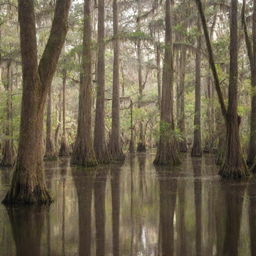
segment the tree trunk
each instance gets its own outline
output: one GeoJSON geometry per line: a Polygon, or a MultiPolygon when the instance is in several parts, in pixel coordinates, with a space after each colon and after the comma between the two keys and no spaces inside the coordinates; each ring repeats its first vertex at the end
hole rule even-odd
{"type": "Polygon", "coordinates": [[[55,160],[57,159],[57,155],[55,149],[52,136],[52,119],[51,121],[52,115],[52,96],[51,87],[48,94],[47,112],[46,129],[46,149],[45,156],[44,156],[46,160],[55,160]]]}
{"type": "Polygon", "coordinates": [[[130,153],[134,153],[135,152],[134,139],[134,131],[133,116],[133,103],[131,99],[130,102],[130,136],[129,151],[130,153]]]}
{"type": "Polygon", "coordinates": [[[13,142],[13,137],[12,110],[12,64],[10,60],[7,66],[7,70],[6,89],[7,93],[6,108],[6,114],[5,131],[5,135],[6,137],[4,141],[3,149],[2,153],[3,157],[1,162],[1,166],[7,167],[11,167],[14,165],[15,161],[15,154],[13,142]]]}
{"type": "Polygon", "coordinates": [[[92,127],[91,123],[92,115],[91,110],[92,112],[92,67],[91,44],[91,11],[90,9],[91,1],[89,0],[84,2],[84,18],[83,45],[82,68],[81,79],[80,83],[79,102],[79,108],[77,134],[73,153],[72,154],[71,163],[88,167],[97,165],[97,163],[94,151],[92,137],[92,127]]]}
{"type": "Polygon", "coordinates": [[[104,24],[105,16],[105,0],[99,0],[98,3],[98,45],[97,68],[97,84],[96,107],[95,125],[94,134],[94,147],[96,158],[99,163],[109,163],[109,157],[106,146],[105,137],[105,44],[104,40],[105,32],[104,24]]]}
{"type": "Polygon", "coordinates": [[[70,0],[57,0],[53,22],[49,38],[45,49],[39,64],[37,64],[37,49],[35,21],[34,0],[18,0],[18,8],[20,28],[23,83],[23,89],[21,109],[20,137],[16,167],[13,176],[11,187],[4,200],[3,203],[8,204],[49,204],[52,200],[46,188],[44,171],[43,170],[43,154],[42,149],[43,127],[44,108],[47,96],[56,68],[62,47],[64,43],[67,31],[67,21],[70,4],[70,0]]]}
{"type": "MultiPolygon", "coordinates": [[[[141,53],[142,55],[141,45],[141,41],[138,37],[136,46],[137,50],[138,68],[138,74],[139,92],[138,107],[140,110],[143,95],[143,91],[144,87],[142,79],[142,58],[141,53]]],[[[137,146],[137,151],[140,152],[144,152],[146,151],[145,134],[144,135],[143,121],[140,120],[139,123],[139,140],[137,146]]],[[[137,27],[138,28],[136,28],[139,33],[141,29],[141,21],[140,23],[141,15],[141,0],[139,0],[137,1],[138,7],[137,27]]]]}
{"type": "Polygon", "coordinates": [[[157,79],[158,95],[158,104],[160,110],[161,106],[160,108],[161,100],[161,59],[160,42],[157,42],[156,47],[156,56],[157,72],[157,79]]]}
{"type": "Polygon", "coordinates": [[[196,69],[195,88],[195,104],[194,123],[194,139],[191,154],[192,157],[201,157],[202,155],[201,142],[201,29],[199,17],[198,16],[197,26],[198,32],[199,34],[197,38],[197,48],[195,65],[196,69]]]}
{"type": "Polygon", "coordinates": [[[181,50],[180,61],[180,65],[179,69],[180,69],[179,87],[177,98],[178,98],[179,106],[177,106],[178,112],[179,114],[177,115],[178,123],[178,127],[182,135],[182,139],[183,140],[179,141],[179,150],[184,153],[187,152],[187,144],[185,130],[185,106],[184,102],[185,94],[185,80],[186,60],[186,56],[187,54],[185,49],[183,49],[181,50]]]}
{"type": "Polygon", "coordinates": [[[240,118],[237,113],[238,97],[238,46],[237,23],[237,0],[231,0],[230,25],[230,61],[229,84],[229,91],[228,100],[229,98],[228,108],[226,116],[226,150],[224,158],[224,162],[219,172],[222,177],[227,178],[240,178],[248,175],[248,170],[242,155],[239,132],[240,118]]]}
{"type": "Polygon", "coordinates": [[[62,126],[63,130],[62,133],[61,144],[59,152],[59,156],[64,157],[69,156],[70,154],[69,149],[67,144],[66,133],[66,89],[67,71],[65,70],[63,70],[63,85],[62,90],[63,88],[62,95],[63,96],[62,103],[62,126]]]}
{"type": "Polygon", "coordinates": [[[112,123],[110,140],[109,149],[110,156],[112,160],[116,161],[122,161],[124,160],[124,156],[120,143],[120,95],[119,90],[120,92],[119,83],[119,50],[118,27],[118,7],[117,0],[113,0],[113,16],[114,40],[113,44],[114,50],[113,75],[113,83],[112,106],[112,123]]]}
{"type": "Polygon", "coordinates": [[[173,67],[172,44],[171,7],[170,0],[166,0],[165,11],[165,23],[166,27],[165,32],[165,51],[163,71],[162,86],[161,114],[160,119],[160,137],[156,157],[154,161],[155,165],[174,165],[180,163],[177,150],[177,143],[174,132],[173,107],[173,67]]]}

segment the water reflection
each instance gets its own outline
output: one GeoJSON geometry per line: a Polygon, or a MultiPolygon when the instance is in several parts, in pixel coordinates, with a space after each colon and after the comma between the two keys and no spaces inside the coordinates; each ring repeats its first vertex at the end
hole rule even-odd
{"type": "MultiPolygon", "coordinates": [[[[155,256],[193,256],[204,255],[233,256],[256,255],[256,181],[253,179],[245,183],[224,182],[219,179],[214,163],[214,159],[210,156],[200,159],[184,158],[184,163],[179,167],[171,169],[161,168],[155,168],[152,164],[152,155],[140,154],[129,156],[123,166],[113,165],[90,169],[78,168],[69,166],[69,159],[61,159],[55,162],[49,162],[45,164],[47,185],[56,201],[48,208],[34,208],[10,209],[0,205],[0,254],[5,256],[24,255],[73,256],[73,255],[90,256],[100,255],[127,256],[140,255],[155,256]]],[[[0,200],[4,197],[10,181],[10,171],[6,170],[0,170],[0,200]]]]}
{"type": "Polygon", "coordinates": [[[174,218],[176,201],[177,193],[177,179],[173,178],[171,173],[167,170],[162,168],[157,168],[158,175],[159,179],[159,188],[160,204],[159,215],[160,219],[159,232],[159,242],[160,240],[159,247],[160,255],[165,256],[174,255],[174,218]]]}
{"type": "Polygon", "coordinates": [[[13,208],[7,208],[7,212],[9,217],[13,238],[15,242],[16,250],[16,255],[19,256],[27,255],[30,256],[38,255],[38,256],[42,255],[40,250],[41,246],[41,240],[45,218],[47,215],[48,207],[30,207],[21,209],[13,208]]]}

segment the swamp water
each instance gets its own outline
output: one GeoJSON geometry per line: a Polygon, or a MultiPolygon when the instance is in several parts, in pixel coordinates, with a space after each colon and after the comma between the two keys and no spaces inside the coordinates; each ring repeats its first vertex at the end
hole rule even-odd
{"type": "MultiPolygon", "coordinates": [[[[192,159],[188,156],[184,156],[183,164],[173,169],[155,168],[152,163],[154,158],[154,154],[139,154],[128,156],[123,166],[113,165],[87,170],[82,168],[70,167],[68,159],[61,159],[56,162],[45,162],[47,185],[55,201],[50,207],[20,208],[9,209],[0,204],[0,256],[73,256],[77,255],[150,256],[197,256],[201,255],[236,256],[256,255],[256,182],[253,178],[246,182],[229,182],[219,179],[213,157],[207,155],[200,159],[192,159]]],[[[0,200],[2,200],[10,183],[11,177],[9,169],[1,169],[0,174],[0,200]]]]}

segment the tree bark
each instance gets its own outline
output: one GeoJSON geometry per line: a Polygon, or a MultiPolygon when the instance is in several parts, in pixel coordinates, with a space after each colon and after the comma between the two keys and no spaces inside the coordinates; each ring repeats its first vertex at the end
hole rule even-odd
{"type": "Polygon", "coordinates": [[[109,163],[109,157],[106,146],[105,137],[105,112],[104,114],[105,108],[105,44],[104,40],[105,30],[104,26],[105,14],[105,0],[98,0],[98,39],[97,73],[97,84],[96,107],[95,125],[94,134],[94,147],[96,158],[99,163],[109,163]]]}
{"type": "Polygon", "coordinates": [[[165,34],[165,51],[163,71],[162,86],[161,114],[160,119],[160,137],[156,157],[153,164],[160,165],[174,165],[180,163],[177,150],[177,143],[174,132],[173,107],[173,69],[172,38],[171,13],[171,4],[170,0],[166,0],[165,9],[165,27],[166,25],[165,34]]]}
{"type": "Polygon", "coordinates": [[[44,108],[47,96],[56,68],[62,47],[64,43],[67,31],[67,21],[70,4],[70,0],[57,0],[55,10],[54,17],[50,34],[48,41],[41,59],[39,65],[37,59],[37,48],[34,3],[34,0],[18,0],[18,8],[20,27],[20,38],[22,62],[23,84],[20,131],[20,137],[16,167],[13,175],[11,187],[3,202],[5,204],[47,204],[53,202],[46,188],[44,171],[43,170],[43,154],[42,149],[43,127],[44,108]]]}
{"type": "Polygon", "coordinates": [[[65,70],[63,70],[63,78],[62,97],[63,95],[62,102],[62,129],[63,129],[62,133],[61,144],[59,154],[59,156],[64,157],[65,157],[70,155],[69,148],[67,144],[66,133],[66,87],[67,75],[67,71],[65,70]]]}
{"type": "Polygon", "coordinates": [[[201,29],[199,17],[198,16],[197,26],[198,32],[199,34],[197,38],[197,48],[195,65],[196,69],[195,86],[195,104],[194,123],[194,139],[191,154],[192,157],[201,157],[202,155],[201,142],[201,29]]]}
{"type": "Polygon", "coordinates": [[[92,135],[92,112],[92,65],[91,46],[92,42],[91,35],[91,8],[90,10],[91,1],[89,0],[84,2],[84,16],[83,39],[83,44],[82,67],[79,97],[79,108],[77,134],[73,153],[72,154],[71,163],[88,167],[97,165],[97,163],[93,146],[92,135]]]}
{"type": "Polygon", "coordinates": [[[109,151],[111,159],[115,161],[123,161],[125,156],[124,157],[120,143],[120,100],[119,69],[119,50],[118,27],[118,7],[117,0],[113,0],[113,20],[114,40],[113,44],[114,50],[113,73],[113,82],[112,105],[112,123],[110,140],[109,147],[109,151]]]}

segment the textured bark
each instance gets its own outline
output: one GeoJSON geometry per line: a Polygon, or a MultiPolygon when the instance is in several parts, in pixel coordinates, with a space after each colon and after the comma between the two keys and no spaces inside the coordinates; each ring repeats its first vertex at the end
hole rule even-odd
{"type": "MultiPolygon", "coordinates": [[[[250,166],[251,165],[255,162],[256,150],[256,1],[253,1],[253,6],[252,27],[252,44],[248,34],[246,22],[245,17],[245,9],[246,1],[244,0],[243,3],[242,20],[245,36],[246,43],[250,66],[251,72],[251,87],[252,91],[251,104],[250,128],[250,135],[248,153],[247,162],[250,166]]],[[[255,167],[252,172],[256,171],[255,167]]]]}
{"type": "Polygon", "coordinates": [[[91,11],[90,9],[91,1],[89,0],[84,2],[84,16],[83,39],[83,44],[82,67],[79,97],[79,106],[78,123],[76,139],[73,152],[72,154],[71,163],[88,167],[97,165],[97,163],[94,151],[92,137],[92,113],[91,115],[92,107],[92,71],[91,40],[91,11]]]}
{"type": "Polygon", "coordinates": [[[10,60],[7,65],[7,76],[6,80],[5,87],[7,93],[6,108],[5,132],[5,136],[2,153],[3,157],[1,161],[1,166],[7,167],[11,167],[14,165],[15,161],[15,154],[13,142],[13,138],[12,109],[12,64],[10,60]]]}
{"type": "Polygon", "coordinates": [[[45,154],[44,158],[47,160],[55,160],[57,159],[57,155],[55,149],[53,140],[52,135],[52,119],[51,121],[52,115],[52,96],[51,87],[48,94],[47,111],[46,130],[46,147],[45,154]]]}
{"type": "Polygon", "coordinates": [[[113,20],[114,40],[113,44],[114,50],[113,73],[113,82],[112,105],[112,122],[110,139],[109,146],[109,151],[111,159],[115,161],[123,161],[125,157],[122,151],[122,149],[120,143],[120,100],[119,69],[119,50],[118,27],[118,7],[117,0],[113,0],[113,20]]]}
{"type": "Polygon", "coordinates": [[[46,188],[44,171],[43,170],[43,149],[42,145],[44,108],[47,96],[56,68],[59,57],[67,32],[67,21],[70,4],[70,0],[57,0],[56,4],[54,17],[50,35],[43,54],[39,64],[37,62],[37,49],[35,19],[34,1],[30,0],[18,0],[18,8],[20,27],[21,49],[22,62],[23,84],[20,131],[20,137],[16,167],[13,175],[11,187],[4,200],[3,203],[8,204],[49,204],[52,200],[46,188]]]}
{"type": "Polygon", "coordinates": [[[196,70],[195,81],[195,104],[194,123],[194,137],[192,149],[191,154],[192,157],[201,157],[202,155],[201,140],[201,30],[200,21],[198,17],[197,27],[199,35],[198,34],[197,41],[197,48],[195,66],[196,70]]]}
{"type": "Polygon", "coordinates": [[[97,40],[98,44],[97,65],[97,84],[96,107],[95,125],[94,134],[94,147],[96,158],[99,163],[109,163],[109,157],[106,146],[105,137],[105,44],[104,40],[105,32],[104,24],[105,16],[105,5],[104,0],[98,0],[98,38],[97,40]]]}
{"type": "Polygon", "coordinates": [[[63,79],[62,96],[62,132],[61,143],[59,152],[59,156],[64,157],[68,156],[70,155],[69,148],[67,143],[66,132],[66,87],[67,75],[67,71],[65,70],[63,70],[63,79]]]}
{"type": "Polygon", "coordinates": [[[230,61],[229,84],[229,91],[228,100],[229,98],[228,108],[226,116],[226,150],[224,158],[224,162],[220,169],[220,175],[225,178],[239,178],[244,177],[250,175],[242,155],[240,140],[239,132],[240,118],[237,113],[238,97],[238,46],[237,23],[237,8],[238,3],[237,0],[231,0],[230,25],[230,61]]]}
{"type": "Polygon", "coordinates": [[[177,150],[177,142],[174,133],[173,107],[173,70],[172,41],[172,37],[171,14],[171,5],[170,0],[166,0],[165,9],[165,27],[166,25],[165,34],[165,51],[163,71],[162,86],[161,114],[160,119],[160,138],[157,150],[157,154],[153,164],[160,165],[174,165],[180,163],[177,150]]]}
{"type": "Polygon", "coordinates": [[[179,82],[177,94],[177,103],[177,125],[182,135],[182,139],[179,143],[179,150],[184,153],[187,152],[187,143],[185,135],[185,105],[184,101],[185,95],[185,80],[186,60],[186,56],[187,54],[185,49],[182,49],[180,55],[179,76],[180,74],[179,81],[179,82]]]}

